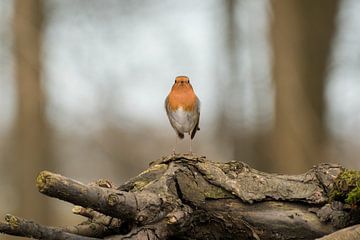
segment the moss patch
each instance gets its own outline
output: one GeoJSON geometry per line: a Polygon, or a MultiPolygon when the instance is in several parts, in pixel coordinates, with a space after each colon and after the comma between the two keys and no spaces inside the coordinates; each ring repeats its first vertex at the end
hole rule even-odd
{"type": "Polygon", "coordinates": [[[360,186],[359,186],[360,184],[358,184],[350,193],[349,191],[347,198],[345,200],[346,203],[351,204],[359,204],[360,202],[360,186]]]}
{"type": "Polygon", "coordinates": [[[129,181],[119,187],[119,190],[124,191],[134,191],[143,190],[145,186],[146,186],[153,181],[159,179],[167,169],[169,165],[165,164],[155,164],[148,169],[144,171],[137,176],[133,178],[129,181]]]}
{"type": "Polygon", "coordinates": [[[19,226],[19,222],[17,218],[14,216],[7,214],[5,217],[5,221],[8,222],[8,223],[12,229],[14,229],[18,227],[19,226]]]}
{"type": "Polygon", "coordinates": [[[225,190],[219,187],[215,187],[215,186],[205,190],[204,195],[207,199],[216,199],[229,198],[233,198],[234,196],[225,190]]]}
{"type": "Polygon", "coordinates": [[[134,191],[139,191],[143,190],[143,188],[150,182],[146,181],[136,181],[135,183],[134,181],[133,190],[134,191]]]}
{"type": "Polygon", "coordinates": [[[160,171],[165,171],[167,169],[168,165],[166,164],[158,164],[151,166],[151,167],[139,174],[139,176],[145,175],[151,173],[151,172],[160,171]]]}
{"type": "Polygon", "coordinates": [[[348,170],[344,170],[337,178],[334,183],[334,185],[332,189],[329,194],[330,200],[335,200],[343,202],[348,204],[355,205],[359,205],[360,203],[360,171],[348,170]]]}

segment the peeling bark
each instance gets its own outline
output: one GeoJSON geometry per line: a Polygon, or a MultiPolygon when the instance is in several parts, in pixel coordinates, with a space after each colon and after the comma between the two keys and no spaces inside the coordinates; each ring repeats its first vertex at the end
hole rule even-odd
{"type": "MultiPolygon", "coordinates": [[[[44,171],[37,177],[37,185],[41,193],[78,205],[73,209],[73,213],[87,217],[86,221],[76,226],[62,228],[59,232],[101,239],[230,239],[314,239],[333,233],[342,228],[360,223],[359,210],[356,203],[349,205],[330,197],[335,188],[339,197],[339,179],[346,170],[339,165],[329,164],[321,164],[300,175],[283,175],[260,172],[241,162],[217,163],[202,157],[184,155],[168,156],[151,163],[149,168],[124,184],[116,188],[106,180],[87,185],[54,173],[44,171]]],[[[9,229],[4,224],[0,225],[0,232],[43,239],[37,235],[29,235],[16,225],[9,229]]],[[[347,187],[347,192],[353,192],[352,188],[347,187]]],[[[358,186],[352,182],[346,186],[358,186]]],[[[357,170],[351,174],[360,174],[357,170]]],[[[46,230],[52,228],[42,227],[46,230]]],[[[56,237],[56,239],[69,239],[56,237]]]]}

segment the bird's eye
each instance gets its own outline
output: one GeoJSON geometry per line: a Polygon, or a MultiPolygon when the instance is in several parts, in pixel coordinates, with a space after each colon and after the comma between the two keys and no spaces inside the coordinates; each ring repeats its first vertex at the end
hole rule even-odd
{"type": "Polygon", "coordinates": [[[176,79],[174,82],[176,83],[176,79]]]}
{"type": "Polygon", "coordinates": [[[188,83],[191,81],[187,80],[187,84],[188,83]]]}

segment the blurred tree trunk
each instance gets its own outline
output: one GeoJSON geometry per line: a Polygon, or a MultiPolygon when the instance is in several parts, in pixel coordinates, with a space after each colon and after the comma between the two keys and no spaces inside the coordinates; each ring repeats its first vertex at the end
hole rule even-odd
{"type": "Polygon", "coordinates": [[[221,82],[219,82],[221,89],[218,99],[219,103],[219,114],[217,135],[220,136],[222,147],[228,154],[227,158],[240,160],[239,152],[243,158],[251,159],[250,155],[253,150],[249,141],[247,134],[241,130],[242,124],[242,111],[240,106],[242,101],[241,88],[242,81],[239,77],[239,72],[238,68],[239,64],[239,33],[237,23],[236,11],[239,1],[237,0],[229,0],[224,2],[224,29],[220,29],[224,32],[224,58],[226,68],[221,82]]]}
{"type": "MultiPolygon", "coordinates": [[[[245,80],[241,75],[241,69],[240,71],[241,62],[240,58],[242,42],[241,34],[242,34],[239,24],[240,17],[238,11],[241,6],[242,1],[238,0],[229,0],[223,2],[224,10],[224,27],[220,31],[224,31],[224,58],[221,60],[226,62],[226,72],[220,77],[221,81],[217,82],[217,86],[219,94],[218,99],[220,109],[218,121],[217,134],[220,138],[223,151],[230,153],[225,158],[240,160],[246,160],[259,169],[264,170],[260,160],[265,158],[264,144],[268,133],[262,131],[257,128],[250,129],[245,124],[246,118],[244,112],[245,107],[244,100],[247,89],[245,87],[245,80]]],[[[253,104],[257,106],[262,99],[255,99],[258,101],[253,104]]],[[[251,124],[256,125],[255,121],[251,124]]]]}
{"type": "Polygon", "coordinates": [[[41,58],[41,46],[43,19],[43,2],[40,0],[16,0],[14,8],[14,39],[15,43],[14,50],[16,83],[17,105],[16,116],[13,133],[13,156],[14,176],[17,186],[19,203],[19,212],[24,215],[38,219],[45,222],[47,221],[47,215],[49,214],[47,200],[38,196],[37,190],[34,186],[36,175],[39,171],[49,166],[49,132],[45,114],[45,107],[46,101],[42,87],[41,76],[42,69],[41,58]]]}
{"type": "Polygon", "coordinates": [[[273,160],[267,163],[272,170],[292,172],[300,172],[316,163],[321,161],[322,153],[326,139],[326,129],[324,119],[325,104],[324,99],[324,89],[328,59],[335,26],[335,20],[338,4],[338,0],[272,0],[272,7],[273,15],[272,36],[274,56],[273,78],[275,82],[276,95],[275,102],[275,125],[272,138],[273,160]]]}
{"type": "Polygon", "coordinates": [[[237,68],[238,64],[238,43],[236,17],[237,0],[229,0],[224,3],[224,28],[219,30],[224,30],[224,37],[223,41],[224,47],[224,61],[228,64],[225,64],[226,68],[223,76],[223,81],[219,82],[220,88],[218,100],[219,105],[218,134],[221,140],[222,148],[227,149],[224,151],[229,153],[228,158],[235,158],[236,152],[236,144],[237,140],[236,138],[239,124],[235,122],[232,115],[228,113],[234,109],[238,110],[237,106],[233,106],[238,101],[240,101],[239,96],[234,93],[234,89],[239,89],[239,81],[237,68]]]}

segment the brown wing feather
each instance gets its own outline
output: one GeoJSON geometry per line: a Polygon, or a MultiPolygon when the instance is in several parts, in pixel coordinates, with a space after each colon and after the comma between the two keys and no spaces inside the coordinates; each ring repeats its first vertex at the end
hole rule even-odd
{"type": "Polygon", "coordinates": [[[200,114],[200,100],[196,97],[197,104],[196,105],[197,121],[195,126],[191,133],[191,139],[193,139],[196,133],[196,131],[200,130],[199,126],[200,114]]]}

